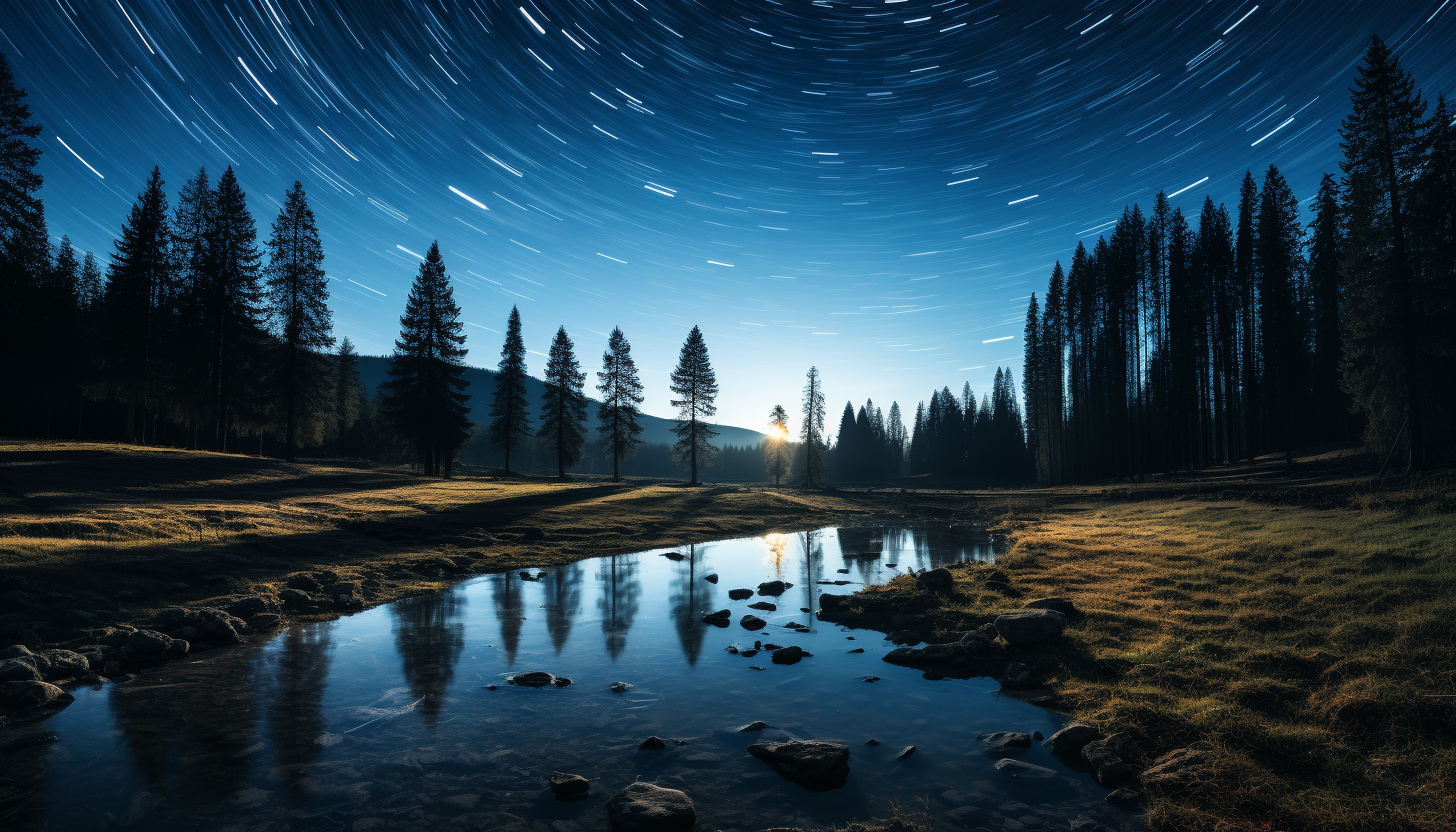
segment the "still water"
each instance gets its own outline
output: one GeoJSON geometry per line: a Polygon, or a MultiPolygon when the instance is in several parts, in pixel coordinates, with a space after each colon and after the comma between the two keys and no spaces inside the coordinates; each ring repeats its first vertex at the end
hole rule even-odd
{"type": "Polygon", "coordinates": [[[1031,785],[1006,779],[979,750],[976,735],[994,731],[1054,732],[1063,721],[1053,713],[1000,695],[992,679],[930,681],[879,659],[891,646],[880,634],[821,623],[811,614],[820,591],[847,592],[905,571],[964,559],[993,560],[995,543],[985,533],[920,528],[836,529],[720,541],[590,560],[560,567],[481,576],[439,593],[414,597],[332,621],[293,625],[266,642],[213,651],[142,675],[129,683],[74,691],[78,700],[46,723],[61,739],[14,763],[45,768],[44,789],[12,823],[47,829],[249,830],[504,829],[556,832],[606,828],[605,801],[636,778],[684,790],[695,801],[700,829],[760,829],[770,826],[824,826],[886,816],[894,809],[927,813],[943,829],[1066,829],[1070,818],[1088,814],[1112,828],[1139,826],[1137,817],[1110,808],[1090,776],[1067,769],[1036,745],[1019,759],[1056,770],[1058,777],[1031,785]],[[744,751],[751,742],[779,738],[833,740],[851,747],[851,779],[839,790],[812,794],[782,779],[744,751]],[[755,642],[799,645],[814,655],[791,667],[727,652],[755,642]],[[553,770],[582,774],[593,782],[587,800],[557,803],[546,786],[553,770]],[[530,689],[504,684],[508,675],[540,669],[573,679],[571,686],[530,689]],[[730,601],[727,591],[776,578],[795,585],[779,597],[730,601]],[[704,624],[703,613],[726,608],[734,613],[727,629],[704,624]],[[770,622],[754,634],[737,623],[749,611],[770,622]],[[637,750],[649,734],[667,739],[666,751],[637,750]],[[759,734],[735,731],[756,719],[773,726],[759,734]],[[764,600],[778,605],[772,613],[747,608],[764,600]]]}

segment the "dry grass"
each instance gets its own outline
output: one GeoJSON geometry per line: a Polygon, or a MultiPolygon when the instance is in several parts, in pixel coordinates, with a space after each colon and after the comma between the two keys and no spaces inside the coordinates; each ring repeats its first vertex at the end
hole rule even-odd
{"type": "MultiPolygon", "coordinates": [[[[1014,530],[1015,545],[1000,565],[1029,596],[1067,596],[1089,614],[1086,625],[1069,631],[1068,648],[1045,656],[1057,690],[1079,716],[1111,730],[1131,731],[1150,754],[1199,743],[1217,752],[1221,769],[1211,781],[1154,801],[1151,816],[1157,828],[1177,830],[1450,830],[1456,824],[1456,517],[1426,509],[1418,511],[1298,508],[1229,500],[1155,500],[1009,515],[1002,521],[1014,530]]],[[[962,611],[969,616],[1004,611],[1021,603],[967,584],[962,611]]]]}

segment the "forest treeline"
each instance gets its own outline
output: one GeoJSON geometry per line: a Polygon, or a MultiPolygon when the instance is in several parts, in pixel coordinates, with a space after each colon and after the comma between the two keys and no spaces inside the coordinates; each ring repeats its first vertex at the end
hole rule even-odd
{"type": "Polygon", "coordinates": [[[1056,263],[1043,298],[1031,297],[1025,327],[1026,432],[1039,481],[1058,483],[1166,473],[1303,449],[1362,438],[1383,466],[1419,472],[1452,450],[1456,357],[1453,268],[1456,264],[1456,127],[1443,96],[1430,113],[1413,79],[1379,38],[1374,37],[1356,73],[1349,114],[1340,125],[1342,177],[1326,173],[1315,196],[1308,230],[1301,224],[1299,202],[1277,167],[1270,165],[1260,179],[1246,172],[1235,215],[1206,197],[1196,220],[1171,207],[1162,193],[1148,216],[1134,205],[1089,249],[1079,241],[1068,270],[1056,263]]]}

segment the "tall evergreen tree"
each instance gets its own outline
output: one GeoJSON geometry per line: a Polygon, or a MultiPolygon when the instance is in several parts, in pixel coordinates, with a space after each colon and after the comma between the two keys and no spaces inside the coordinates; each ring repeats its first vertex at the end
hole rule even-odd
{"type": "Polygon", "coordinates": [[[852,403],[846,402],[837,431],[833,459],[835,479],[848,480],[857,476],[860,450],[860,439],[857,427],[855,413],[852,403]]]}
{"type": "Polygon", "coordinates": [[[273,385],[283,417],[287,461],[294,461],[300,422],[310,425],[312,438],[317,441],[327,402],[327,362],[320,353],[333,344],[331,313],[327,304],[329,293],[323,266],[324,252],[313,214],[300,182],[295,180],[273,225],[269,243],[270,260],[266,271],[268,312],[281,355],[274,372],[273,385]]]}
{"type": "Polygon", "coordinates": [[[504,452],[504,471],[508,476],[511,472],[511,455],[513,450],[523,447],[530,437],[530,422],[527,410],[525,350],[521,329],[521,319],[517,309],[514,305],[508,319],[507,330],[496,375],[489,433],[491,445],[504,452]]]}
{"type": "Polygon", "coordinates": [[[1325,173],[1315,203],[1315,218],[1311,224],[1308,263],[1313,351],[1312,355],[1310,408],[1314,417],[1316,437],[1322,441],[1336,441],[1347,437],[1349,399],[1340,388],[1340,367],[1342,348],[1340,328],[1340,250],[1343,234],[1339,203],[1339,186],[1333,174],[1325,173]]]}
{"type": "Polygon", "coordinates": [[[198,345],[211,345],[216,340],[221,322],[216,316],[220,307],[214,298],[220,288],[214,285],[208,254],[208,242],[213,235],[216,222],[216,195],[204,167],[181,187],[172,223],[172,252],[174,260],[175,312],[169,334],[173,355],[169,381],[179,415],[191,425],[193,448],[201,444],[200,435],[215,403],[212,391],[215,385],[212,375],[215,369],[212,350],[198,345]]]}
{"type": "Polygon", "coordinates": [[[1039,340],[1041,347],[1041,374],[1043,397],[1040,405],[1043,425],[1041,441],[1046,449],[1049,481],[1053,485],[1063,484],[1065,475],[1065,461],[1063,451],[1065,393],[1064,389],[1066,324],[1065,317],[1065,280],[1060,261],[1056,261],[1048,286],[1045,306],[1042,316],[1042,330],[1039,340]]]}
{"type": "Polygon", "coordinates": [[[778,486],[789,471],[787,412],[782,405],[776,404],[770,414],[768,436],[764,443],[765,461],[768,474],[772,477],[775,486],[778,486]]]}
{"type": "Polygon", "coordinates": [[[463,326],[437,242],[433,242],[411,287],[389,368],[389,379],[383,383],[384,414],[396,431],[413,444],[422,475],[449,477],[455,454],[469,436],[468,402],[463,326]]]}
{"type": "Polygon", "coordinates": [[[1266,428],[1268,449],[1284,451],[1286,463],[1292,462],[1296,431],[1307,396],[1304,392],[1306,356],[1301,328],[1304,322],[1296,309],[1302,275],[1302,227],[1299,220],[1297,200],[1278,168],[1271,164],[1265,175],[1256,225],[1260,305],[1259,309],[1260,349],[1262,360],[1261,390],[1264,415],[1260,421],[1266,428]]]}
{"type": "Polygon", "coordinates": [[[1423,336],[1428,325],[1422,310],[1422,295],[1412,257],[1408,214],[1415,181],[1423,165],[1422,136],[1426,106],[1412,79],[1378,35],[1372,37],[1352,87],[1351,111],[1340,127],[1349,240],[1348,256],[1341,264],[1346,300],[1342,310],[1346,339],[1343,369],[1346,389],[1366,418],[1368,440],[1380,451],[1399,446],[1403,436],[1407,469],[1415,473],[1424,469],[1427,432],[1422,392],[1423,336]]]}
{"type": "Polygon", "coordinates": [[[219,179],[214,196],[214,218],[209,230],[205,265],[207,276],[206,318],[211,322],[208,382],[215,448],[226,451],[229,434],[261,429],[266,416],[265,399],[259,383],[264,376],[268,344],[264,327],[259,252],[255,222],[246,205],[246,198],[230,166],[219,179]]]}
{"type": "Polygon", "coordinates": [[[670,403],[679,410],[678,423],[672,430],[679,439],[673,447],[673,459],[679,464],[686,464],[690,473],[690,485],[698,485],[698,468],[712,466],[718,450],[710,441],[717,433],[706,420],[717,412],[715,400],[719,391],[716,377],[710,362],[705,341],[699,327],[693,326],[681,350],[679,361],[670,378],[670,388],[675,397],[670,403]]]}
{"type": "Polygon", "coordinates": [[[887,435],[889,468],[887,473],[891,477],[897,477],[901,475],[905,462],[905,454],[909,444],[909,439],[900,408],[897,401],[893,401],[889,412],[887,424],[887,435]]]}
{"type": "Polygon", "coordinates": [[[597,389],[602,395],[598,413],[600,440],[603,449],[612,455],[613,481],[621,482],[621,462],[632,455],[641,443],[639,436],[643,429],[638,420],[644,396],[639,373],[630,351],[630,344],[619,327],[614,327],[602,360],[602,369],[598,373],[597,389]]]}
{"type": "Polygon", "coordinates": [[[37,169],[42,150],[31,142],[41,134],[41,124],[31,121],[31,112],[25,101],[26,91],[17,87],[4,54],[0,54],[0,431],[8,426],[21,433],[26,386],[33,374],[31,345],[32,323],[24,313],[48,263],[49,253],[42,200],[36,195],[44,183],[37,169]]]}
{"type": "Polygon", "coordinates": [[[804,452],[804,488],[816,488],[822,486],[824,469],[823,454],[823,434],[825,423],[825,398],[819,372],[814,365],[807,371],[802,411],[804,419],[799,435],[804,452]]]}
{"type": "Polygon", "coordinates": [[[358,367],[358,355],[351,340],[346,336],[340,340],[334,368],[333,416],[336,453],[347,454],[354,448],[348,438],[350,429],[354,427],[361,415],[362,384],[358,367]]]}
{"type": "Polygon", "coordinates": [[[1032,453],[1036,481],[1044,483],[1050,482],[1050,454],[1042,442],[1041,405],[1045,397],[1044,354],[1040,336],[1042,331],[1041,315],[1035,292],[1028,305],[1024,331],[1023,379],[1026,397],[1027,433],[1027,445],[1032,453]]]}
{"type": "Polygon", "coordinates": [[[1259,338],[1257,308],[1256,239],[1255,224],[1259,201],[1257,184],[1251,172],[1247,170],[1241,185],[1235,241],[1235,275],[1238,309],[1238,337],[1240,349],[1240,383],[1242,411],[1240,417],[1239,458],[1251,460],[1259,451],[1261,431],[1259,418],[1262,406],[1259,381],[1261,366],[1258,350],[1259,338]]]}
{"type": "Polygon", "coordinates": [[[545,389],[542,396],[542,416],[538,436],[545,447],[555,453],[558,466],[558,479],[565,480],[567,467],[580,461],[584,452],[586,401],[582,391],[585,377],[574,354],[574,345],[562,325],[556,334],[549,352],[544,379],[545,389]]]}
{"type": "Polygon", "coordinates": [[[134,204],[115,246],[105,298],[105,344],[101,353],[103,392],[122,401],[126,407],[126,438],[131,442],[144,441],[147,417],[155,408],[160,391],[165,300],[170,273],[168,206],[159,169],[154,167],[145,187],[134,204]]]}

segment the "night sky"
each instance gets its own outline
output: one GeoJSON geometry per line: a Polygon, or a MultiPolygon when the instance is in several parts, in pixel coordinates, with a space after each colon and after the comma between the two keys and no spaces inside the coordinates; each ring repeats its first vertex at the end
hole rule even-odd
{"type": "Polygon", "coordinates": [[[1381,33],[1430,98],[1456,87],[1456,2],[968,2],[793,0],[614,0],[357,3],[300,0],[0,2],[0,45],[44,130],[41,168],[50,230],[105,258],[150,168],[160,165],[170,196],[204,164],[214,177],[233,165],[264,238],[289,184],[304,182],[324,239],[336,328],[367,354],[388,353],[420,255],[438,238],[464,311],[471,364],[494,367],[509,306],[519,304],[536,375],[556,326],[564,324],[592,374],[614,324],[626,331],[648,387],[647,412],[669,415],[667,377],[689,327],[702,326],[721,385],[721,421],[759,429],[780,401],[797,417],[805,369],[819,365],[835,422],[845,399],[913,408],[939,386],[988,392],[996,365],[1013,365],[1020,383],[1021,331],[1028,294],[1043,291],[1053,262],[1109,229],[1125,204],[1151,205],[1159,189],[1195,218],[1205,193],[1233,207],[1243,171],[1277,164],[1304,201],[1339,160],[1336,127],[1348,108],[1348,87],[1370,33],[1381,33]]]}

